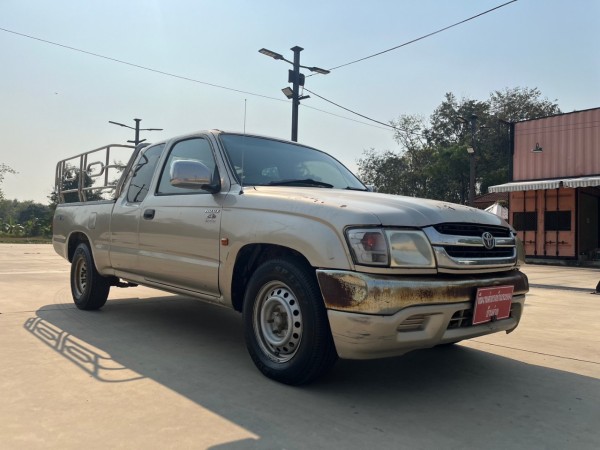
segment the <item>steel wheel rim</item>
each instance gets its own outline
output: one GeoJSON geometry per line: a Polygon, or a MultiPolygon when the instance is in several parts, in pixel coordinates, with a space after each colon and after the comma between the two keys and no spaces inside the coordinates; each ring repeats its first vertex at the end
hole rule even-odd
{"type": "Polygon", "coordinates": [[[75,268],[74,278],[75,278],[74,282],[74,286],[76,291],[77,296],[81,296],[85,292],[88,282],[87,265],[86,261],[81,257],[77,262],[75,268]]]}
{"type": "Polygon", "coordinates": [[[253,328],[261,349],[269,358],[278,363],[283,363],[292,359],[297,352],[302,338],[303,322],[300,306],[293,291],[283,283],[278,281],[268,283],[262,287],[258,294],[253,313],[253,328]]]}

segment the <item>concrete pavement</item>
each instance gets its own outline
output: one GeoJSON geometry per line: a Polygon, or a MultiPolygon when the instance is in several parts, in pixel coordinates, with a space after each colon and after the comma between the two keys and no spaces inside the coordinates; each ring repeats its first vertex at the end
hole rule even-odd
{"type": "MultiPolygon", "coordinates": [[[[462,345],[488,352],[493,347],[493,353],[530,363],[593,377],[600,379],[600,296],[594,292],[600,277],[600,270],[596,269],[527,264],[522,269],[529,277],[530,291],[527,296],[523,318],[517,330],[506,336],[496,334],[462,342],[462,345]]],[[[600,421],[600,407],[598,407],[598,418],[600,421]]]]}
{"type": "Polygon", "coordinates": [[[577,267],[570,267],[527,264],[521,269],[529,276],[530,286],[544,288],[556,289],[577,290],[584,292],[595,292],[596,287],[600,279],[600,269],[577,267]]]}
{"type": "Polygon", "coordinates": [[[311,449],[331,448],[434,449],[440,448],[535,449],[600,449],[600,296],[591,294],[600,278],[600,270],[529,265],[524,268],[533,287],[527,299],[523,320],[516,332],[478,338],[450,347],[419,351],[397,358],[374,361],[339,361],[327,378],[305,388],[292,388],[269,381],[255,369],[244,347],[240,315],[229,310],[146,288],[114,289],[106,306],[99,312],[78,311],[72,304],[68,282],[69,265],[45,245],[0,245],[0,447],[14,449],[51,448],[128,448],[311,449]]]}

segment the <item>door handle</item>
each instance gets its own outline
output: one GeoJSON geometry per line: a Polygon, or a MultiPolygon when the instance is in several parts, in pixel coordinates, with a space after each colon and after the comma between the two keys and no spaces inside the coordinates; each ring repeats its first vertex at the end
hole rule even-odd
{"type": "Polygon", "coordinates": [[[143,214],[143,218],[147,220],[152,220],[155,216],[155,210],[153,209],[146,209],[143,214]]]}

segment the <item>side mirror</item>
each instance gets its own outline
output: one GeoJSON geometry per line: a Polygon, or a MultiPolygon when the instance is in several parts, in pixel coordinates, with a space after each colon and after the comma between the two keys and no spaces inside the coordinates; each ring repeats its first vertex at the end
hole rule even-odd
{"type": "Polygon", "coordinates": [[[366,186],[368,191],[371,192],[377,192],[377,187],[375,185],[367,184],[368,185],[364,185],[366,186]]]}
{"type": "Polygon", "coordinates": [[[211,184],[212,178],[212,171],[204,164],[198,161],[190,160],[179,160],[173,162],[170,175],[170,184],[173,186],[187,189],[206,190],[213,193],[218,192],[219,188],[218,184],[211,184]]]}

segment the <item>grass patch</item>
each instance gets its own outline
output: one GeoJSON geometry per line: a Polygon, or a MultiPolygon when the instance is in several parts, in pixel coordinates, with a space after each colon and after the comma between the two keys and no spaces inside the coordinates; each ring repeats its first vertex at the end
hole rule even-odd
{"type": "Polygon", "coordinates": [[[0,243],[5,244],[52,244],[52,238],[48,237],[26,237],[4,236],[0,236],[0,243]]]}

